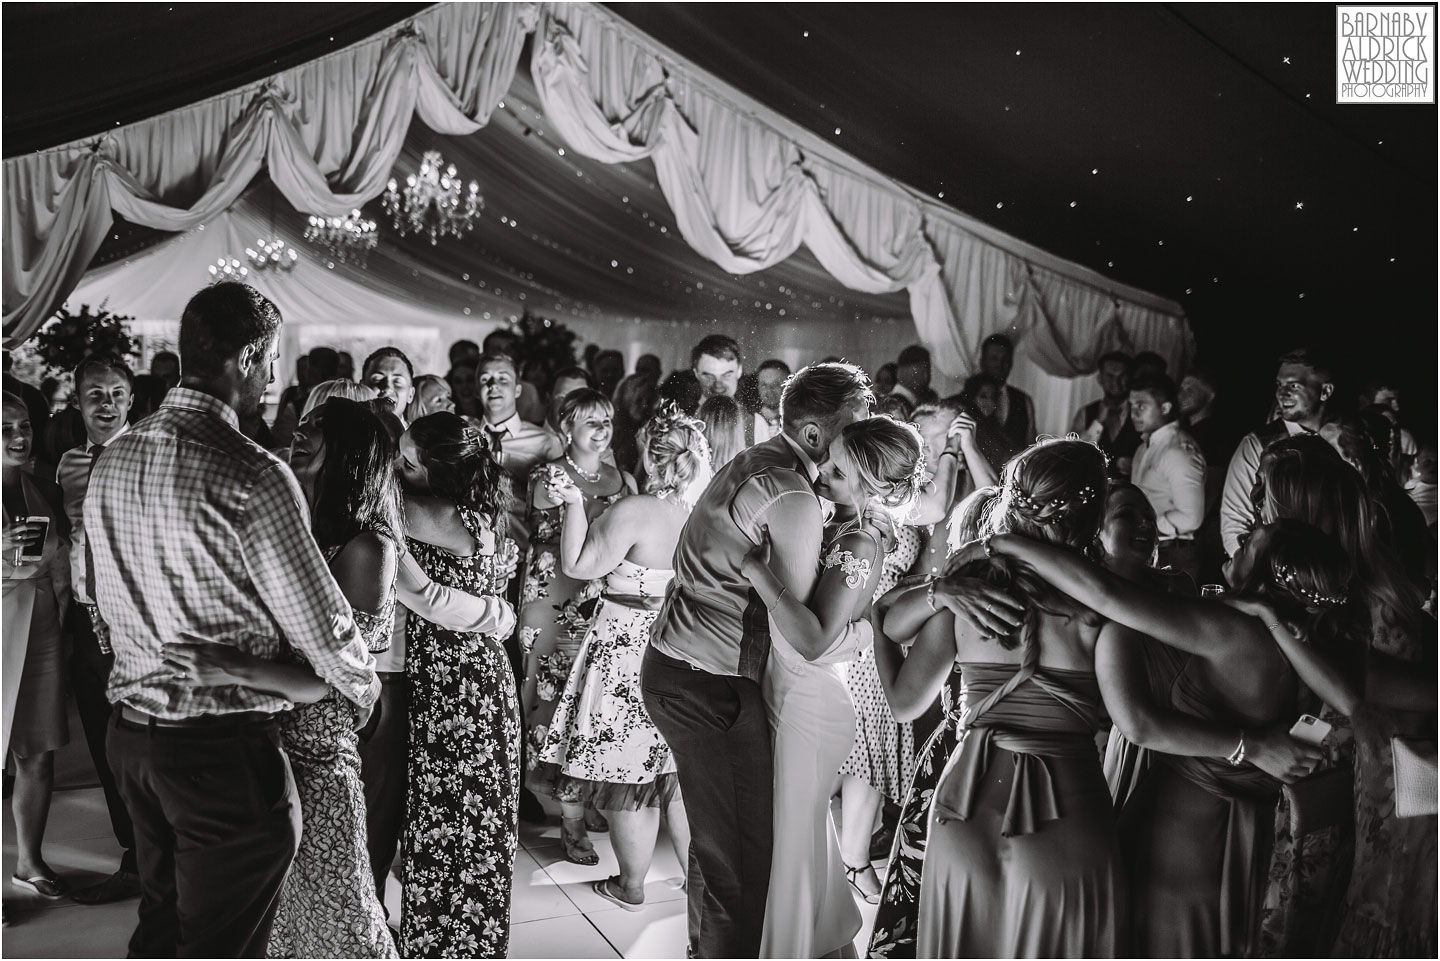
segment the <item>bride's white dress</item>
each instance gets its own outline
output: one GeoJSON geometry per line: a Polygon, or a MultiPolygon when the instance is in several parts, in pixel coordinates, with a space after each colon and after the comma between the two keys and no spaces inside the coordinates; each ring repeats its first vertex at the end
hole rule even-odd
{"type": "Polygon", "coordinates": [[[855,658],[870,636],[851,623],[823,657],[808,662],[772,628],[772,648],[762,687],[774,736],[774,841],[770,883],[760,956],[764,958],[814,958],[839,955],[857,935],[863,921],[849,889],[829,805],[841,767],[852,749],[857,721],[846,685],[836,667],[855,658]]]}

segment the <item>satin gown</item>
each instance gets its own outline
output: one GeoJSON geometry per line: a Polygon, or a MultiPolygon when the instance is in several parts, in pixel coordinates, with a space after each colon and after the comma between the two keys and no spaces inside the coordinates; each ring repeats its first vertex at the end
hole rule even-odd
{"type": "Polygon", "coordinates": [[[854,659],[858,652],[854,630],[847,630],[823,656],[808,662],[776,632],[762,688],[774,737],[774,838],[770,884],[760,951],[761,958],[814,958],[840,954],[858,934],[862,920],[847,882],[829,804],[842,766],[853,747],[857,717],[836,665],[854,659]]]}
{"type": "Polygon", "coordinates": [[[1100,716],[1100,692],[1094,672],[1039,667],[1032,652],[1023,664],[962,663],[962,738],[940,778],[933,801],[918,907],[916,957],[1111,957],[1123,951],[1126,884],[1120,862],[1113,809],[1094,739],[1100,716]]]}
{"type": "MultiPolygon", "coordinates": [[[[1132,884],[1132,948],[1138,957],[1229,957],[1253,955],[1258,948],[1260,924],[1280,783],[1249,764],[1232,768],[1224,759],[1179,757],[1151,752],[1152,766],[1140,776],[1120,815],[1120,843],[1132,884]]],[[[1146,648],[1150,688],[1163,703],[1188,716],[1243,726],[1218,708],[1212,688],[1201,678],[1196,658],[1154,643],[1146,648]]],[[[1293,674],[1277,680],[1278,716],[1295,716],[1293,674]]]]}

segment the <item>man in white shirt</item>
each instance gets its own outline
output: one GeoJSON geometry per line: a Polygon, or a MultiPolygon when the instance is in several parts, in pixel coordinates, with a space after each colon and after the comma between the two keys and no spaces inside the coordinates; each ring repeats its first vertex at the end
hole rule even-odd
{"type": "Polygon", "coordinates": [[[106,733],[112,710],[106,691],[114,659],[94,598],[93,559],[84,524],[84,504],[94,462],[108,444],[127,430],[126,418],[133,404],[133,374],[124,363],[102,356],[90,356],[81,361],[74,373],[74,383],[87,441],[61,455],[56,480],[62,491],[64,508],[71,525],[71,584],[76,604],[71,608],[69,624],[73,640],[70,675],[76,706],[100,783],[115,837],[122,849],[120,867],[114,874],[97,884],[74,892],[72,898],[81,903],[105,903],[130,898],[140,893],[133,824],[119,792],[106,755],[106,733]]]}
{"type": "Polygon", "coordinates": [[[523,555],[529,541],[529,534],[524,522],[526,509],[524,492],[531,468],[559,457],[563,452],[563,445],[559,437],[548,429],[522,420],[517,412],[518,370],[513,358],[504,354],[483,354],[478,365],[479,396],[484,429],[499,463],[511,479],[513,487],[510,530],[523,555]]]}
{"type": "Polygon", "coordinates": [[[1204,519],[1206,462],[1198,443],[1180,428],[1178,421],[1180,413],[1174,381],[1163,375],[1137,380],[1129,389],[1130,421],[1143,438],[1134,455],[1131,476],[1132,482],[1145,494],[1156,514],[1159,539],[1158,560],[1161,565],[1184,571],[1198,581],[1201,567],[1200,552],[1195,537],[1204,519]]]}
{"type": "Polygon", "coordinates": [[[1231,459],[1221,497],[1220,512],[1221,539],[1226,555],[1232,558],[1238,549],[1240,537],[1248,532],[1256,523],[1251,497],[1263,451],[1271,444],[1283,438],[1304,432],[1315,433],[1325,421],[1325,406],[1335,391],[1332,369],[1313,349],[1299,348],[1281,356],[1275,382],[1275,398],[1280,417],[1244,437],[1231,459]]]}

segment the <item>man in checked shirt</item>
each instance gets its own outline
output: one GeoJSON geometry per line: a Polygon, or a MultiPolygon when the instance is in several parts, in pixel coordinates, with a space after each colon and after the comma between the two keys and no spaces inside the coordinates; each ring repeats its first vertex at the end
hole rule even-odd
{"type": "Polygon", "coordinates": [[[288,467],[239,432],[239,421],[254,415],[273,374],[281,317],[273,303],[248,285],[226,282],[203,289],[185,306],[180,328],[181,380],[156,412],[113,440],[96,462],[84,509],[94,562],[95,600],[110,630],[115,659],[107,693],[115,708],[106,745],[118,787],[134,822],[142,896],[130,956],[264,957],[283,878],[298,847],[301,813],[275,715],[293,706],[285,696],[230,684],[206,685],[203,674],[183,669],[190,646],[219,644],[277,661],[288,646],[303,655],[311,669],[355,704],[357,728],[367,719],[380,690],[373,660],[314,540],[303,495],[288,467]]]}

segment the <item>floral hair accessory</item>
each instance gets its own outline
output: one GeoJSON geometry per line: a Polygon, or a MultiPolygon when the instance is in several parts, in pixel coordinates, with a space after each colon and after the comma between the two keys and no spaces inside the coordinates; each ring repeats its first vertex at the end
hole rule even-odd
{"type": "Polygon", "coordinates": [[[1308,589],[1301,584],[1296,571],[1288,565],[1277,563],[1273,568],[1276,578],[1285,584],[1291,592],[1317,607],[1328,608],[1342,606],[1347,600],[1347,596],[1343,594],[1331,595],[1308,589]]]}

